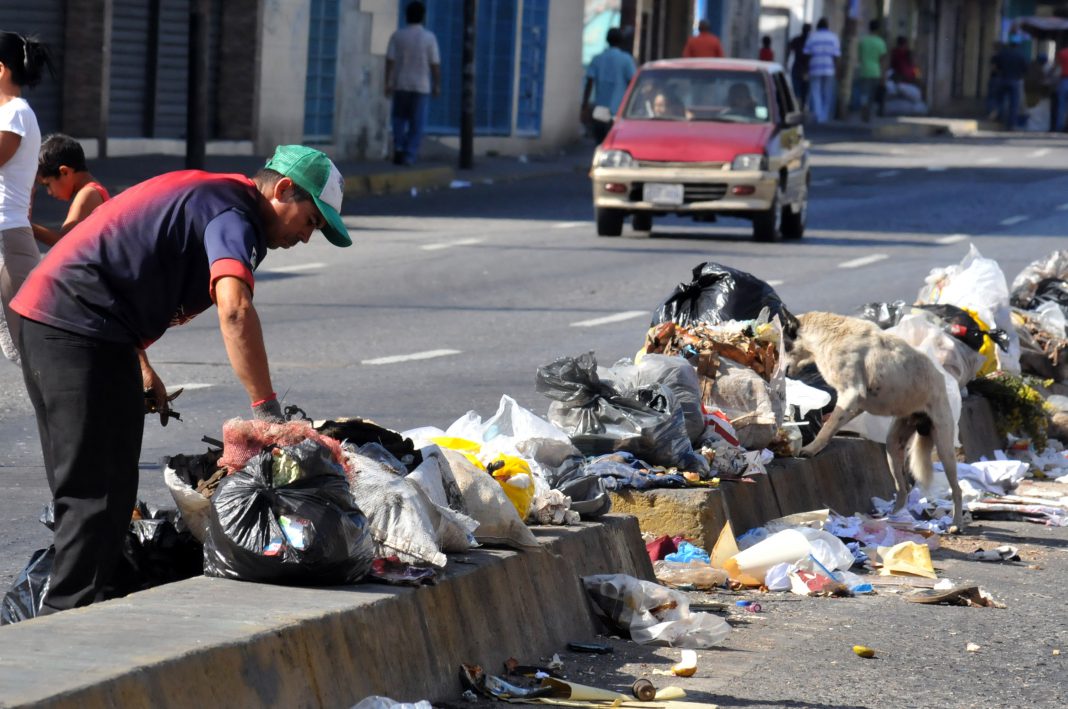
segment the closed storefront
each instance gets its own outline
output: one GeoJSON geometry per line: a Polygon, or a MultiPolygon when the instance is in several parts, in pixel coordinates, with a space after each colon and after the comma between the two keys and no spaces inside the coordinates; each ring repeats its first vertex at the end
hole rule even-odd
{"type": "MultiPolygon", "coordinates": [[[[189,55],[189,31],[191,0],[113,0],[112,47],[110,78],[109,136],[117,137],[181,138],[185,136],[189,55]]],[[[221,14],[221,1],[213,3],[213,13],[209,19],[209,48],[208,95],[214,99],[221,14]]],[[[214,132],[215,120],[209,118],[209,131],[214,132]]]]}
{"type": "MultiPolygon", "coordinates": [[[[60,0],[0,0],[0,30],[17,32],[24,35],[37,35],[50,49],[57,71],[62,71],[64,56],[64,3],[60,0]]],[[[29,101],[37,117],[43,135],[60,130],[62,118],[62,83],[59,77],[54,78],[46,73],[38,86],[24,93],[24,97],[29,101]]]]}

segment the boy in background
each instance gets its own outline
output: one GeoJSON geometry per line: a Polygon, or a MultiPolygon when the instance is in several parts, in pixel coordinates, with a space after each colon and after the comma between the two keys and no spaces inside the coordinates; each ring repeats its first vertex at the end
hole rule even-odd
{"type": "Polygon", "coordinates": [[[44,186],[53,198],[70,203],[66,218],[58,231],[38,224],[32,224],[34,237],[42,243],[52,247],[63,236],[109,198],[107,190],[89,173],[82,147],[75,139],[63,134],[52,134],[42,144],[39,152],[38,169],[38,182],[44,186]]]}

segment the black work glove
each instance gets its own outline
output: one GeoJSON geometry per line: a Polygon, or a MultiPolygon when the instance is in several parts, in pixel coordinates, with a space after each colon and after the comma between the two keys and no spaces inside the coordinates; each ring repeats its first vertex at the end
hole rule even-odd
{"type": "Polygon", "coordinates": [[[277,398],[272,398],[261,401],[252,406],[252,410],[254,419],[271,423],[284,423],[285,419],[283,416],[281,405],[277,398]]]}

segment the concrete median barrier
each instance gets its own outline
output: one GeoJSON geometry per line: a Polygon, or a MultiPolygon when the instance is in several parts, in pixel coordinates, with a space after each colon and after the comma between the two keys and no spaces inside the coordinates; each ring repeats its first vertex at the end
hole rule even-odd
{"type": "Polygon", "coordinates": [[[0,628],[0,705],[70,708],[201,706],[345,707],[375,693],[401,700],[444,700],[459,696],[458,666],[464,662],[478,663],[495,672],[509,656],[532,662],[561,649],[570,640],[588,640],[596,633],[579,576],[601,573],[625,573],[652,580],[652,570],[634,518],[609,514],[602,522],[563,528],[534,528],[543,550],[527,552],[479,549],[453,558],[437,586],[402,588],[372,584],[322,589],[264,585],[199,577],[90,607],[0,628]]]}

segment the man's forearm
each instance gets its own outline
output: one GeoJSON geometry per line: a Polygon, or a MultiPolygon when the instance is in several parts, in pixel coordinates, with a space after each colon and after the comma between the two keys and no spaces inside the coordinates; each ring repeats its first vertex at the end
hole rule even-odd
{"type": "Polygon", "coordinates": [[[271,397],[273,390],[260,320],[244,283],[234,278],[224,278],[219,281],[216,289],[221,333],[231,366],[253,402],[271,397]]]}

